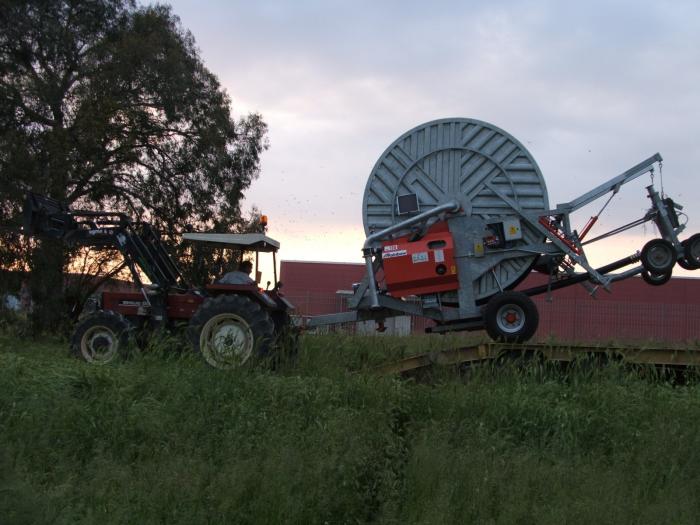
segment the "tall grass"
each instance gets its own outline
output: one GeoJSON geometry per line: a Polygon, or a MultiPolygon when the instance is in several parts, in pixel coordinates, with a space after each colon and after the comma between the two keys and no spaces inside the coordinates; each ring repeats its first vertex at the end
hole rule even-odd
{"type": "Polygon", "coordinates": [[[371,374],[373,365],[418,351],[437,349],[445,338],[372,338],[329,336],[304,338],[298,360],[273,372],[255,368],[224,372],[210,369],[196,356],[160,348],[105,368],[92,367],[66,356],[65,346],[53,342],[31,343],[0,335],[0,523],[617,523],[696,523],[700,505],[700,387],[693,378],[676,387],[664,376],[649,378],[619,367],[554,369],[544,365],[486,367],[465,376],[447,369],[437,373],[430,384],[371,374]]]}

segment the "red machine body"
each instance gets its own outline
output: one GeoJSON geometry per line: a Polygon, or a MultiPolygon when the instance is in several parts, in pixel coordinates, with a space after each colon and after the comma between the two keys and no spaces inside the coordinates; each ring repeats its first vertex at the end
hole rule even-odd
{"type": "Polygon", "coordinates": [[[459,288],[456,265],[454,258],[454,243],[446,222],[439,222],[428,229],[425,235],[416,240],[411,240],[411,235],[383,242],[382,255],[385,282],[388,290],[393,296],[404,297],[411,295],[422,295],[455,290],[459,288]]]}

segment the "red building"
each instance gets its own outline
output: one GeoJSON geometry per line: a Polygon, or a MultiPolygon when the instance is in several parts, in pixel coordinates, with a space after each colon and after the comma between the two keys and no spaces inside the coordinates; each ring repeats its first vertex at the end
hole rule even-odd
{"type": "MultiPolygon", "coordinates": [[[[610,293],[598,288],[594,298],[580,285],[570,287],[533,297],[540,313],[540,322],[536,340],[552,338],[561,341],[581,342],[610,341],[667,341],[680,342],[700,340],[700,279],[676,277],[664,286],[650,286],[640,278],[633,278],[613,284],[610,293]]],[[[284,284],[284,292],[302,315],[316,315],[347,310],[344,297],[336,293],[341,290],[351,290],[352,284],[362,280],[365,268],[364,264],[297,261],[281,261],[280,279],[284,284]]],[[[533,273],[517,288],[522,289],[546,283],[546,275],[533,273]]],[[[413,319],[413,332],[420,332],[432,323],[423,319],[413,319]]]]}
{"type": "Polygon", "coordinates": [[[365,264],[324,262],[296,261],[280,261],[280,280],[283,284],[283,292],[295,306],[298,314],[311,316],[342,311],[346,311],[345,299],[336,292],[343,290],[348,291],[352,289],[352,284],[361,281],[364,275],[365,264]]]}

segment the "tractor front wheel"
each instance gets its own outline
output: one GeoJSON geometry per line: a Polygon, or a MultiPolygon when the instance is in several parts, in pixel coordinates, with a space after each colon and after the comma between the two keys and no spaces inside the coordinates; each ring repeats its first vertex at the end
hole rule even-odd
{"type": "Polygon", "coordinates": [[[484,313],[485,327],[488,334],[493,340],[511,343],[518,343],[527,341],[535,334],[539,323],[539,315],[535,304],[528,296],[520,292],[506,291],[493,296],[487,304],[484,313]]]}
{"type": "Polygon", "coordinates": [[[71,349],[75,355],[92,364],[106,364],[112,362],[120,355],[124,355],[129,344],[133,331],[133,327],[121,314],[111,311],[99,311],[86,317],[77,324],[71,338],[71,349]]]}
{"type": "Polygon", "coordinates": [[[274,325],[267,311],[248,297],[239,295],[220,295],[204,301],[190,321],[190,329],[193,346],[199,351],[210,366],[221,369],[229,369],[241,366],[253,356],[263,358],[268,357],[274,338],[274,325]]]}

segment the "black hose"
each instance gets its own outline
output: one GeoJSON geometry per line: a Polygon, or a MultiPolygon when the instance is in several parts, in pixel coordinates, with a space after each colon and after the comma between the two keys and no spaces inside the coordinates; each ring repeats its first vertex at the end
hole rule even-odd
{"type": "MultiPolygon", "coordinates": [[[[529,296],[536,295],[581,283],[589,280],[590,274],[587,272],[561,280],[520,291],[529,296]]],[[[638,254],[634,254],[599,268],[596,271],[601,274],[606,274],[623,267],[638,262],[640,258],[638,254]]]]}

